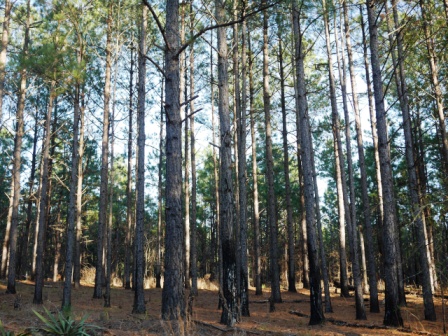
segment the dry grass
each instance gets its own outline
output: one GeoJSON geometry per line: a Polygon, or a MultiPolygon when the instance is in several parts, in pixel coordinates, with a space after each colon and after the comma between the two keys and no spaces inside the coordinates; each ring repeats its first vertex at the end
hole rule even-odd
{"type": "MultiPolygon", "coordinates": [[[[355,321],[354,298],[342,298],[336,295],[332,298],[334,313],[326,315],[336,320],[342,320],[348,323],[362,325],[356,328],[335,325],[329,322],[322,326],[308,327],[308,318],[296,316],[288,313],[293,310],[309,315],[309,292],[301,288],[298,293],[282,292],[284,303],[276,305],[276,312],[269,314],[268,291],[264,292],[263,296],[255,296],[253,291],[250,292],[250,307],[251,317],[244,317],[236,328],[228,328],[219,324],[221,311],[217,309],[218,297],[216,284],[207,279],[201,279],[198,283],[200,290],[193,303],[193,314],[188,322],[176,321],[167,322],[160,319],[162,289],[153,288],[153,279],[148,279],[150,289],[145,289],[145,294],[147,313],[142,315],[131,314],[134,292],[116,287],[112,287],[111,298],[112,308],[103,308],[103,300],[92,300],[93,290],[88,278],[84,278],[81,288],[73,291],[73,318],[79,321],[86,313],[88,316],[87,323],[97,325],[103,329],[97,334],[122,336],[135,335],[186,335],[208,336],[217,335],[258,335],[383,335],[387,334],[400,335],[423,334],[441,335],[442,331],[441,304],[440,299],[435,299],[439,322],[429,322],[423,320],[423,305],[421,297],[414,295],[408,295],[408,307],[402,309],[405,327],[413,332],[367,328],[362,326],[382,325],[383,314],[367,314],[368,321],[355,321]]],[[[0,281],[0,318],[6,329],[17,332],[42,325],[31,309],[43,312],[43,307],[53,312],[57,312],[61,305],[62,283],[45,282],[44,295],[45,302],[42,307],[31,304],[35,285],[30,282],[19,282],[17,288],[22,298],[21,310],[13,310],[15,296],[5,294],[5,283],[0,281]]],[[[188,298],[188,290],[184,295],[188,298]]]]}

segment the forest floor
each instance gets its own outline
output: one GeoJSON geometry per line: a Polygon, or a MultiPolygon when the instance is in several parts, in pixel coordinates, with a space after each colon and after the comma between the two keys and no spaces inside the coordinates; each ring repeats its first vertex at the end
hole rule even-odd
{"type": "MultiPolygon", "coordinates": [[[[283,303],[275,305],[276,311],[269,314],[269,292],[266,288],[262,296],[255,296],[254,291],[250,291],[250,317],[243,317],[241,322],[234,328],[227,328],[219,323],[221,311],[217,309],[218,301],[218,292],[214,289],[201,289],[193,304],[193,317],[184,330],[183,335],[351,335],[443,335],[442,303],[440,298],[435,298],[438,322],[428,322],[423,319],[423,302],[421,296],[414,294],[407,295],[408,306],[401,309],[404,322],[404,329],[386,329],[382,324],[384,305],[381,306],[382,313],[378,314],[367,313],[367,321],[355,321],[355,305],[354,298],[342,298],[333,291],[332,302],[334,313],[326,314],[326,324],[315,326],[308,326],[309,302],[309,291],[301,289],[296,293],[282,292],[283,303]],[[306,316],[301,317],[290,312],[297,312],[306,316]]],[[[179,331],[173,333],[173,325],[160,319],[162,290],[153,288],[145,291],[147,313],[143,315],[131,315],[134,291],[118,288],[111,288],[111,308],[103,308],[103,300],[92,300],[93,287],[86,285],[72,292],[73,315],[76,320],[87,315],[87,323],[99,326],[97,335],[179,335],[179,331]]],[[[30,282],[18,282],[17,289],[21,297],[19,310],[14,310],[15,295],[5,294],[5,282],[0,282],[0,318],[6,330],[20,332],[41,326],[42,323],[33,312],[33,309],[45,315],[43,307],[54,313],[60,308],[62,297],[62,282],[46,282],[44,290],[44,306],[32,305],[34,284],[30,282]]],[[[369,302],[365,301],[367,312],[369,308],[369,302]]]]}

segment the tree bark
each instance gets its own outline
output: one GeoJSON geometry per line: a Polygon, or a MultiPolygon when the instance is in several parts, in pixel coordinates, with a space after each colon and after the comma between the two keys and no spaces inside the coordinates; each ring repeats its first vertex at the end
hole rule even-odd
{"type": "MultiPolygon", "coordinates": [[[[264,10],[263,25],[263,96],[264,112],[266,139],[266,176],[268,191],[267,210],[269,233],[269,249],[270,263],[271,300],[276,303],[282,303],[280,290],[278,256],[278,230],[277,226],[274,185],[273,159],[272,150],[272,138],[270,108],[271,110],[269,79],[269,60],[268,21],[268,15],[267,10],[264,10]]],[[[262,0],[262,6],[266,6],[266,1],[262,0]]]]}
{"type": "Polygon", "coordinates": [[[142,11],[139,46],[138,51],[138,92],[137,115],[138,134],[137,142],[138,152],[137,177],[136,190],[137,188],[136,220],[134,244],[135,244],[135,256],[134,273],[135,275],[134,300],[132,313],[139,314],[143,314],[146,312],[144,292],[144,272],[145,268],[144,249],[144,227],[145,211],[144,207],[145,169],[145,109],[146,77],[146,60],[145,56],[146,50],[147,16],[148,8],[142,5],[142,11]]]}
{"type": "Polygon", "coordinates": [[[164,284],[162,294],[162,318],[166,320],[177,320],[185,316],[184,288],[183,280],[184,270],[183,262],[184,258],[182,244],[184,233],[182,217],[182,162],[181,153],[182,139],[180,110],[179,71],[179,59],[177,52],[179,45],[179,0],[167,0],[166,7],[166,21],[165,34],[168,45],[165,46],[165,74],[166,78],[165,93],[166,128],[166,205],[165,262],[164,284]]]}
{"type": "Polygon", "coordinates": [[[329,90],[332,114],[332,128],[335,162],[335,167],[336,173],[335,177],[337,188],[338,211],[339,231],[339,251],[341,295],[341,297],[349,297],[347,269],[346,236],[346,225],[350,231],[351,222],[350,213],[348,207],[347,192],[345,178],[343,156],[340,133],[340,125],[339,116],[336,98],[336,88],[332,57],[331,43],[330,38],[329,22],[327,8],[324,8],[324,18],[327,56],[328,62],[328,69],[330,92],[329,90]]]}
{"type": "MultiPolygon", "coordinates": [[[[13,173],[12,175],[14,192],[11,200],[12,204],[11,223],[9,235],[9,251],[8,270],[7,293],[15,294],[16,290],[15,286],[17,249],[18,225],[19,219],[18,214],[20,198],[20,191],[21,187],[20,180],[21,156],[22,145],[24,133],[24,115],[25,101],[27,90],[27,72],[26,68],[22,68],[20,75],[20,87],[17,105],[16,120],[16,132],[14,140],[13,167],[13,173]]],[[[23,43],[22,56],[27,58],[30,38],[29,33],[31,20],[29,15],[27,15],[24,41],[23,43]]],[[[27,7],[27,13],[30,13],[30,4],[28,0],[27,7]]]]}
{"type": "Polygon", "coordinates": [[[33,300],[33,304],[42,304],[43,302],[42,296],[44,281],[44,269],[43,265],[44,261],[44,249],[46,237],[46,227],[49,203],[49,171],[51,128],[51,116],[53,108],[53,103],[55,96],[55,83],[54,81],[50,84],[49,93],[49,99],[45,125],[45,129],[44,146],[42,156],[42,165],[43,163],[42,176],[41,193],[39,225],[39,230],[37,242],[36,265],[36,269],[35,288],[33,300]]]}
{"type": "Polygon", "coordinates": [[[279,30],[279,60],[280,74],[281,96],[282,124],[283,150],[283,165],[285,177],[285,194],[287,218],[287,229],[288,249],[287,253],[288,257],[288,291],[293,293],[297,292],[295,285],[295,259],[294,255],[295,251],[294,236],[294,229],[291,200],[291,192],[289,172],[289,163],[288,142],[287,133],[288,135],[287,124],[285,93],[285,81],[283,61],[283,50],[281,33],[279,30]]]}
{"type": "Polygon", "coordinates": [[[293,1],[293,24],[295,44],[297,90],[297,94],[301,128],[300,132],[301,140],[301,153],[304,182],[304,194],[306,210],[307,243],[308,251],[309,268],[310,282],[310,309],[311,311],[309,324],[314,325],[323,323],[325,319],[322,308],[321,287],[321,280],[318,245],[315,226],[315,206],[312,159],[312,146],[309,117],[307,108],[304,63],[304,55],[302,47],[302,41],[303,37],[300,26],[300,13],[297,8],[297,2],[293,1]]]}
{"type": "Polygon", "coordinates": [[[75,102],[78,106],[79,114],[79,129],[78,160],[78,166],[77,170],[78,174],[77,179],[76,204],[76,230],[74,258],[73,265],[74,265],[73,272],[74,289],[79,289],[81,277],[81,266],[82,262],[81,257],[82,224],[82,206],[83,184],[84,171],[83,170],[84,142],[84,116],[85,106],[80,106],[81,94],[83,98],[80,85],[77,85],[75,96],[75,102]]]}
{"type": "Polygon", "coordinates": [[[130,60],[129,99],[128,131],[127,152],[127,174],[126,193],[127,197],[126,208],[126,229],[125,250],[124,273],[124,289],[131,289],[130,272],[131,274],[132,246],[131,240],[132,230],[132,218],[133,206],[132,183],[132,160],[133,152],[132,148],[133,138],[133,97],[134,89],[133,85],[134,73],[134,53],[135,47],[132,45],[130,49],[130,54],[131,62],[130,60]]]}
{"type": "Polygon", "coordinates": [[[161,243],[162,226],[163,214],[162,215],[163,208],[163,192],[162,181],[163,157],[164,153],[163,146],[163,141],[164,105],[163,107],[164,99],[164,89],[165,77],[162,75],[161,92],[160,121],[159,142],[159,153],[158,176],[158,215],[157,238],[157,259],[155,267],[156,288],[161,288],[161,248],[162,250],[161,243]]]}
{"type": "MultiPolygon", "coordinates": [[[[191,212],[190,243],[190,255],[186,255],[190,260],[191,290],[189,294],[195,296],[198,294],[197,281],[197,247],[196,240],[197,200],[196,194],[197,194],[196,178],[195,139],[195,118],[194,114],[195,110],[194,100],[190,101],[190,131],[191,153],[191,177],[192,181],[191,192],[191,212]]],[[[193,45],[190,49],[190,54],[189,58],[190,64],[190,96],[193,100],[195,93],[195,82],[194,73],[195,69],[194,62],[194,48],[193,45]]],[[[194,33],[194,20],[195,18],[193,10],[193,0],[190,3],[190,31],[192,36],[194,33]]]]}
{"type": "MultiPolygon", "coordinates": [[[[346,83],[346,79],[345,60],[343,48],[344,43],[342,42],[341,55],[338,50],[339,49],[338,42],[339,40],[335,24],[335,30],[336,50],[343,102],[343,106],[345,123],[345,129],[348,176],[349,185],[344,188],[349,197],[344,200],[344,203],[349,214],[350,221],[348,222],[350,247],[351,249],[352,267],[355,289],[356,315],[356,319],[365,320],[366,318],[363,296],[362,281],[362,275],[360,266],[359,249],[357,227],[355,192],[351,144],[350,119],[348,109],[346,83]]],[[[343,171],[343,167],[341,167],[342,173],[343,171]]],[[[344,178],[343,185],[346,180],[344,178]]]]}
{"type": "Polygon", "coordinates": [[[388,138],[386,120],[386,112],[384,107],[383,86],[381,68],[378,51],[378,36],[376,16],[376,6],[374,2],[369,0],[366,5],[368,14],[370,38],[371,61],[372,67],[376,116],[377,124],[379,157],[380,163],[382,188],[384,204],[383,233],[384,261],[384,271],[386,287],[385,292],[385,309],[384,324],[390,326],[402,326],[403,322],[400,311],[399,302],[397,270],[397,258],[398,254],[396,241],[400,238],[397,235],[397,219],[395,205],[395,198],[393,190],[392,170],[388,145],[388,138]]]}
{"type": "MultiPolygon", "coordinates": [[[[429,256],[427,233],[420,202],[420,187],[417,179],[414,154],[414,145],[408,96],[405,70],[404,67],[404,51],[401,31],[399,27],[398,14],[396,9],[397,1],[392,0],[394,23],[394,28],[398,52],[397,67],[394,67],[396,75],[396,81],[403,121],[403,129],[405,141],[405,151],[408,179],[408,189],[411,202],[412,212],[412,217],[414,218],[417,229],[418,242],[422,275],[423,298],[424,304],[424,314],[426,320],[436,321],[436,315],[433,301],[432,290],[431,272],[429,264],[429,256]]],[[[393,48],[393,44],[389,47],[393,48]]]]}
{"type": "Polygon", "coordinates": [[[249,60],[249,100],[250,120],[252,151],[253,198],[254,220],[253,219],[254,233],[254,262],[255,266],[254,275],[254,279],[256,290],[255,295],[262,295],[261,270],[260,233],[260,217],[259,210],[258,187],[258,176],[257,153],[256,155],[257,147],[257,141],[255,133],[255,110],[254,103],[255,105],[254,97],[255,93],[253,77],[253,56],[251,50],[251,44],[250,33],[248,36],[248,45],[250,57],[249,60]]]}
{"type": "MultiPolygon", "coordinates": [[[[368,238],[373,236],[371,221],[370,204],[367,185],[367,175],[365,161],[363,138],[358,99],[358,95],[356,91],[357,85],[353,59],[353,55],[351,43],[350,24],[349,26],[347,1],[343,1],[345,37],[347,51],[350,76],[350,80],[352,91],[353,107],[355,118],[356,135],[358,151],[358,160],[360,169],[364,224],[364,229],[368,238]]],[[[376,266],[373,241],[369,238],[366,245],[366,254],[362,253],[362,256],[367,255],[367,270],[364,266],[365,262],[365,257],[363,257],[363,267],[368,273],[370,300],[370,312],[379,312],[379,307],[376,274],[376,266]]],[[[361,245],[363,248],[363,234],[360,229],[360,235],[361,245]]],[[[368,66],[366,69],[368,73],[368,66]]]]}
{"type": "Polygon", "coordinates": [[[109,0],[108,8],[107,27],[106,54],[105,82],[104,91],[104,101],[102,147],[100,190],[99,211],[98,229],[97,254],[95,280],[93,299],[98,299],[102,298],[102,288],[104,281],[103,266],[103,252],[105,240],[105,230],[107,218],[108,174],[109,163],[108,161],[109,149],[109,130],[110,98],[111,94],[110,90],[111,84],[111,71],[112,35],[112,0],[109,0]]]}
{"type": "MultiPolygon", "coordinates": [[[[237,298],[236,262],[235,227],[235,220],[233,210],[233,192],[231,151],[232,139],[230,124],[228,69],[226,27],[221,27],[217,29],[218,41],[218,74],[219,102],[220,130],[220,205],[221,242],[223,271],[222,289],[223,291],[223,307],[221,317],[221,323],[228,326],[232,326],[239,321],[239,316],[237,298]]],[[[216,17],[218,24],[224,22],[224,0],[216,0],[216,17]]]]}
{"type": "Polygon", "coordinates": [[[3,29],[1,45],[0,58],[0,129],[3,123],[2,116],[3,99],[4,91],[6,73],[7,51],[9,41],[9,30],[11,14],[12,4],[10,0],[5,0],[4,7],[5,7],[3,25],[3,29]]]}
{"type": "Polygon", "coordinates": [[[242,96],[241,107],[241,112],[239,118],[239,124],[238,161],[239,167],[238,171],[239,175],[238,177],[239,181],[240,232],[241,258],[240,293],[241,315],[246,317],[250,317],[249,304],[249,281],[248,266],[247,243],[247,174],[246,151],[246,139],[247,123],[246,119],[247,107],[247,56],[246,43],[247,29],[246,22],[243,22],[241,39],[242,49],[241,61],[242,65],[242,85],[241,92],[242,96]]]}

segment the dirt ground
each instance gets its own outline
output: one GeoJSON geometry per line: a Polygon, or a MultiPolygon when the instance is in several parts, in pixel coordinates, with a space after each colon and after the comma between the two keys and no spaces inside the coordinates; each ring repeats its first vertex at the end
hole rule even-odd
{"type": "MultiPolygon", "coordinates": [[[[367,321],[355,321],[355,309],[354,298],[343,299],[337,294],[333,294],[332,301],[334,313],[326,314],[327,321],[324,325],[308,327],[308,318],[291,314],[291,310],[305,315],[309,315],[309,291],[302,289],[297,293],[282,292],[283,303],[276,305],[276,311],[269,314],[268,289],[264,290],[263,296],[255,296],[254,291],[250,291],[250,317],[243,317],[241,322],[234,328],[228,328],[218,323],[221,311],[217,309],[218,295],[216,290],[199,290],[199,295],[194,301],[193,320],[176,332],[172,324],[160,320],[162,289],[149,289],[145,291],[147,313],[143,315],[131,315],[134,292],[120,288],[112,288],[111,297],[112,308],[103,308],[103,300],[92,300],[93,289],[91,286],[85,285],[72,293],[73,315],[76,320],[87,314],[87,322],[101,327],[96,334],[103,335],[208,335],[344,335],[443,335],[442,303],[440,298],[435,299],[438,322],[429,322],[424,320],[422,298],[416,295],[407,295],[408,306],[402,309],[404,329],[385,329],[382,325],[383,313],[377,314],[367,313],[367,321]]],[[[0,318],[7,331],[22,332],[28,328],[34,328],[42,324],[32,310],[43,313],[43,307],[54,313],[60,308],[62,296],[62,282],[44,284],[44,307],[31,304],[35,285],[30,282],[19,282],[17,287],[20,298],[20,310],[14,310],[15,295],[5,294],[6,287],[4,282],[0,282],[0,318]]],[[[369,307],[369,302],[365,301],[367,312],[369,307]]]]}

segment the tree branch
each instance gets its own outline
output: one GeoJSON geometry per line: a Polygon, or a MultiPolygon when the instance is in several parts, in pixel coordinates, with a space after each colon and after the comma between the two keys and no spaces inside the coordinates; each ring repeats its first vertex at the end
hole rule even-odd
{"type": "Polygon", "coordinates": [[[192,116],[198,112],[199,112],[203,109],[201,108],[193,112],[188,115],[183,119],[182,119],[181,123],[185,122],[184,121],[192,116]]]}
{"type": "MultiPolygon", "coordinates": [[[[192,44],[207,31],[219,28],[231,26],[238,23],[242,23],[245,19],[258,13],[264,10],[274,6],[280,2],[279,0],[269,5],[261,7],[247,14],[244,14],[237,20],[232,21],[220,24],[213,25],[202,29],[198,32],[185,43],[183,44],[177,52],[175,56],[179,56],[184,50],[192,44]]],[[[148,0],[144,0],[142,1],[146,1],[148,0]]]]}
{"type": "Polygon", "coordinates": [[[148,1],[149,0],[142,0],[144,5],[146,5],[150,11],[154,19],[155,20],[160,32],[162,35],[165,42],[166,48],[169,48],[169,44],[165,34],[165,31],[159,19],[151,5],[148,1]]]}
{"type": "Polygon", "coordinates": [[[143,55],[146,59],[152,63],[162,75],[166,78],[165,72],[164,71],[153,59],[146,55],[143,55]]]}

